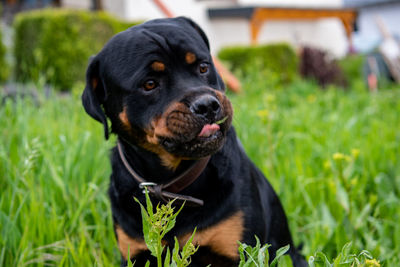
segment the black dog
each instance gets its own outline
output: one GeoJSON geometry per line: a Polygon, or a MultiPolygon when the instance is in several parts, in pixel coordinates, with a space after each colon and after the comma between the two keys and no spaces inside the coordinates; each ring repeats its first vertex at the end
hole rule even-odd
{"type": "Polygon", "coordinates": [[[234,129],[231,125],[232,117],[232,107],[224,92],[224,83],[216,71],[209,50],[209,43],[203,31],[192,20],[181,18],[153,20],[131,28],[113,37],[91,61],[87,70],[87,84],[82,97],[84,108],[90,116],[104,124],[105,137],[108,138],[107,117],[111,122],[112,130],[118,137],[118,144],[112,151],[112,172],[109,193],[111,200],[115,232],[122,257],[122,265],[126,265],[127,249],[137,266],[143,266],[147,259],[153,260],[143,240],[141,215],[139,206],[134,200],[134,196],[144,204],[143,185],[147,185],[154,203],[176,199],[187,202],[178,217],[175,228],[166,235],[165,244],[174,245],[174,235],[184,244],[196,226],[198,230],[193,241],[201,247],[192,257],[192,266],[234,266],[238,264],[238,241],[254,245],[256,236],[264,243],[271,243],[270,253],[274,256],[277,249],[289,244],[289,253],[295,266],[308,266],[294,247],[288,227],[287,220],[279,199],[264,176],[253,164],[246,155],[237,139],[234,129]]]}

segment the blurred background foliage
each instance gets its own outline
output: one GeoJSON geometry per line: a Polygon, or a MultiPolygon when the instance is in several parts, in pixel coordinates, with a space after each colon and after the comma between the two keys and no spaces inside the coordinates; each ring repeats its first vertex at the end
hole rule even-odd
{"type": "MultiPolygon", "coordinates": [[[[0,84],[5,82],[8,79],[10,71],[10,68],[9,64],[6,60],[6,47],[3,42],[2,29],[0,26],[0,84]]],[[[2,11],[2,7],[0,3],[0,14],[2,11]]]]}
{"type": "Polygon", "coordinates": [[[89,57],[97,53],[112,36],[121,31],[135,24],[121,21],[103,12],[78,11],[58,9],[45,9],[21,13],[16,17],[13,25],[15,32],[14,38],[15,74],[16,80],[22,82],[33,81],[37,81],[42,78],[46,84],[49,84],[61,90],[69,90],[76,81],[85,81],[85,72],[89,57]]]}

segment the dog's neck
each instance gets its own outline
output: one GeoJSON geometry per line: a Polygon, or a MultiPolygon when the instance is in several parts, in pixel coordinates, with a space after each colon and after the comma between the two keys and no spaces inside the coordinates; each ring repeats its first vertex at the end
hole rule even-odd
{"type": "Polygon", "coordinates": [[[144,179],[149,182],[154,182],[158,184],[162,184],[168,182],[179,175],[192,165],[193,161],[187,160],[182,160],[178,167],[174,171],[164,166],[159,156],[156,154],[138,146],[127,142],[122,139],[118,140],[121,144],[123,152],[129,164],[134,170],[138,174],[144,179]]]}

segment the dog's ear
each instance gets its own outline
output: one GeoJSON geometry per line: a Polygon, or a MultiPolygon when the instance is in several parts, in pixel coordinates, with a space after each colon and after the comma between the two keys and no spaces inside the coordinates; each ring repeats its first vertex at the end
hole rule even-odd
{"type": "Polygon", "coordinates": [[[108,139],[109,135],[107,119],[102,106],[106,99],[106,92],[101,80],[99,76],[99,62],[96,57],[91,57],[89,64],[86,74],[86,86],[83,92],[82,97],[82,102],[85,110],[91,117],[104,124],[104,134],[106,139],[108,139]]]}
{"type": "Polygon", "coordinates": [[[209,41],[206,35],[199,25],[197,24],[192,20],[186,17],[181,17],[179,18],[184,20],[197,31],[202,38],[206,45],[208,49],[209,51],[210,49],[209,41]]]}

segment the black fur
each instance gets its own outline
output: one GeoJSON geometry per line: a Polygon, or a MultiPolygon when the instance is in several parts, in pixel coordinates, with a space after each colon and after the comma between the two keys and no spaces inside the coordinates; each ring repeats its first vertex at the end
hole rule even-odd
{"type": "MultiPolygon", "coordinates": [[[[117,134],[121,141],[124,153],[136,172],[150,181],[158,183],[165,183],[182,172],[195,160],[206,155],[212,155],[207,167],[196,181],[180,193],[204,200],[204,206],[198,207],[185,206],[178,217],[175,228],[167,234],[165,240],[169,245],[173,245],[175,236],[181,236],[192,232],[196,226],[198,233],[211,227],[238,212],[242,212],[244,230],[240,241],[251,245],[255,244],[255,235],[264,243],[271,244],[270,252],[273,257],[277,249],[289,244],[290,248],[289,252],[295,266],[307,266],[305,261],[295,248],[289,231],[286,217],[278,197],[264,176],[253,164],[246,155],[241,146],[231,125],[232,115],[229,102],[224,96],[224,85],[213,64],[206,35],[194,22],[185,18],[155,20],[133,27],[117,35],[110,40],[99,54],[92,59],[87,70],[87,85],[82,97],[84,107],[89,115],[104,124],[106,139],[109,131],[106,117],[110,120],[113,133],[117,134]],[[219,105],[214,113],[200,114],[193,111],[193,103],[204,95],[212,96],[219,105]],[[166,118],[168,136],[156,135],[157,143],[149,143],[149,130],[163,114],[166,118]],[[199,133],[206,124],[212,124],[224,117],[228,118],[211,137],[198,137],[199,133]],[[165,114],[166,110],[175,103],[180,105],[176,114],[184,114],[185,118],[180,128],[171,124],[171,114],[165,114]],[[177,168],[164,166],[161,153],[180,159],[177,168]],[[161,62],[166,66],[164,71],[153,71],[150,66],[155,61],[161,62]],[[195,53],[196,61],[191,64],[184,61],[186,52],[195,53]],[[156,83],[155,89],[146,90],[143,84],[150,79],[156,83]],[[206,64],[209,70],[205,73],[198,72],[200,64],[206,64]],[[121,118],[121,114],[125,111],[125,121],[121,118]]],[[[138,198],[144,204],[144,195],[123,164],[115,147],[112,152],[112,172],[109,193],[111,201],[114,224],[121,228],[130,238],[143,239],[142,224],[139,206],[132,197],[138,198]]],[[[192,258],[192,266],[236,266],[239,259],[223,255],[211,247],[203,245],[192,258]]],[[[137,266],[143,266],[147,259],[152,259],[148,251],[142,251],[133,258],[137,266]]],[[[123,258],[122,265],[127,264],[123,258]]],[[[152,199],[155,204],[159,201],[152,199]]]]}

